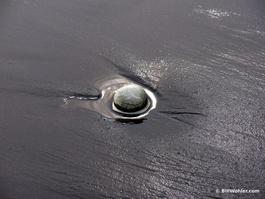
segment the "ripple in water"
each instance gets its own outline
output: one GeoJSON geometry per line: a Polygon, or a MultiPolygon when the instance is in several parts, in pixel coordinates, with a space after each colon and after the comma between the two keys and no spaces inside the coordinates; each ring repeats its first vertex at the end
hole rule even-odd
{"type": "Polygon", "coordinates": [[[140,119],[144,117],[149,114],[150,111],[156,108],[157,101],[155,95],[149,89],[145,88],[144,88],[148,96],[151,103],[150,107],[142,114],[136,116],[130,117],[124,116],[117,113],[113,111],[112,106],[113,98],[116,90],[126,85],[133,84],[137,84],[124,77],[117,75],[113,75],[99,80],[94,83],[94,86],[101,91],[101,95],[99,98],[95,97],[85,97],[69,96],[68,98],[64,98],[64,103],[65,101],[64,107],[67,108],[75,108],[79,107],[88,109],[97,112],[103,116],[104,117],[110,119],[140,119]]]}

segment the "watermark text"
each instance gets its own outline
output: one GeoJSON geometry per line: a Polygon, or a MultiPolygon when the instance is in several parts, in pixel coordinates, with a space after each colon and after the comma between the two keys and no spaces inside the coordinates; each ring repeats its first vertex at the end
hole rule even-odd
{"type": "Polygon", "coordinates": [[[254,190],[248,189],[216,189],[216,193],[261,193],[259,192],[261,191],[257,190],[252,189],[254,190]]]}

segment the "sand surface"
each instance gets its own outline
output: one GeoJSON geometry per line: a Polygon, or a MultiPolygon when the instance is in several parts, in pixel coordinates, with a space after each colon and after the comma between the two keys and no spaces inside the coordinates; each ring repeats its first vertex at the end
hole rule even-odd
{"type": "Polygon", "coordinates": [[[265,198],[265,65],[265,2],[261,0],[199,0],[96,0],[0,0],[0,199],[52,199],[151,198],[186,199],[209,198],[246,198],[261,199],[265,198]],[[157,107],[142,120],[135,122],[119,121],[104,117],[100,113],[104,107],[94,112],[82,105],[83,101],[95,100],[101,96],[101,90],[97,88],[98,82],[109,79],[113,76],[139,84],[151,90],[157,96],[157,107]],[[234,189],[259,190],[260,194],[242,194],[216,193],[219,189],[234,189]],[[64,105],[72,96],[82,100],[70,106],[64,105]]]}

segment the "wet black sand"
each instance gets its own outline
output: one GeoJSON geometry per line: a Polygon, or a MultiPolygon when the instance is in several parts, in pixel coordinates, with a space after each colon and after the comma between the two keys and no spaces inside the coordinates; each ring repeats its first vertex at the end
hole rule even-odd
{"type": "Polygon", "coordinates": [[[261,0],[224,1],[208,0],[163,1],[153,0],[100,0],[96,1],[84,0],[0,0],[0,199],[35,199],[138,198],[265,198],[265,119],[264,114],[265,100],[265,67],[264,63],[265,51],[265,3],[261,0]],[[100,93],[95,86],[98,81],[113,75],[118,75],[146,86],[156,94],[158,102],[157,108],[139,122],[113,121],[83,107],[65,107],[65,99],[71,96],[99,97],[100,93]],[[249,189],[260,190],[260,194],[226,194],[216,193],[216,189],[249,189]]]}

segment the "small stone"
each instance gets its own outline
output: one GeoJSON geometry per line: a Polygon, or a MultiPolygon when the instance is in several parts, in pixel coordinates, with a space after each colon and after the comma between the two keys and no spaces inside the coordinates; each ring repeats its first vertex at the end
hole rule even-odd
{"type": "Polygon", "coordinates": [[[138,111],[146,107],[148,100],[147,94],[143,88],[137,85],[127,85],[129,86],[125,86],[117,90],[114,96],[114,104],[116,108],[122,111],[129,112],[133,112],[138,111]]]}

